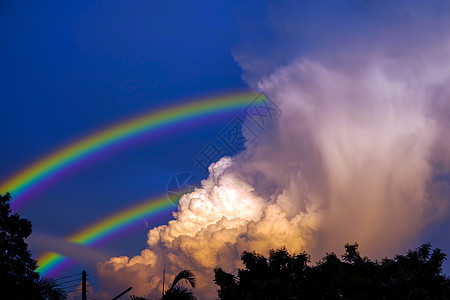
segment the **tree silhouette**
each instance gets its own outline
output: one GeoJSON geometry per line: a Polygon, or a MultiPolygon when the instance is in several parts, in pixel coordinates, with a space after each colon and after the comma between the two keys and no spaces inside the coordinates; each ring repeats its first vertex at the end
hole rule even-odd
{"type": "Polygon", "coordinates": [[[285,248],[270,252],[269,259],[254,252],[244,252],[241,257],[245,268],[238,270],[237,276],[227,273],[220,268],[214,270],[215,276],[214,281],[219,287],[218,293],[219,299],[225,300],[234,299],[450,299],[450,279],[442,274],[442,264],[446,256],[438,249],[431,250],[430,244],[424,244],[414,250],[409,250],[406,255],[396,255],[393,259],[385,258],[381,261],[372,261],[366,257],[361,257],[358,248],[358,244],[345,244],[345,252],[342,256],[342,260],[333,253],[327,253],[323,259],[314,266],[309,266],[309,256],[305,253],[294,255],[289,254],[285,248]]]}
{"type": "Polygon", "coordinates": [[[64,299],[66,298],[66,294],[64,291],[56,281],[55,279],[46,277],[41,277],[38,281],[37,283],[40,291],[40,295],[45,299],[50,300],[57,300],[64,299]]]}
{"type": "Polygon", "coordinates": [[[130,299],[133,300],[147,300],[147,299],[143,297],[139,297],[134,295],[130,295],[130,299]]]}
{"type": "MultiPolygon", "coordinates": [[[[195,276],[192,271],[188,270],[181,270],[175,277],[172,283],[167,291],[164,291],[163,297],[160,299],[165,300],[195,300],[197,299],[191,290],[181,284],[184,282],[189,283],[192,288],[195,288],[196,284],[196,280],[195,276]]],[[[148,300],[143,297],[138,297],[132,294],[130,297],[131,300],[148,300]]]]}
{"type": "Polygon", "coordinates": [[[166,290],[161,300],[177,300],[175,299],[183,300],[193,300],[198,299],[194,295],[192,291],[179,283],[183,282],[183,281],[190,284],[193,289],[196,285],[196,280],[195,276],[192,271],[188,270],[181,270],[175,277],[172,283],[167,291],[166,290]]]}
{"type": "Polygon", "coordinates": [[[5,195],[0,195],[0,293],[1,299],[20,299],[55,300],[64,299],[66,295],[62,289],[61,290],[53,279],[40,278],[38,273],[34,272],[37,266],[35,261],[32,257],[25,240],[32,233],[32,226],[29,220],[22,218],[17,214],[11,214],[9,202],[12,196],[8,193],[5,195]]]}

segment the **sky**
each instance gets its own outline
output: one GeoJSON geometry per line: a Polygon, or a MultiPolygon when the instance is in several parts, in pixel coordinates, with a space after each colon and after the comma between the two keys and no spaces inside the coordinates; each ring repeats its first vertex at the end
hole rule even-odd
{"type": "MultiPolygon", "coordinates": [[[[317,259],[327,251],[341,252],[344,243],[359,241],[362,253],[376,258],[401,252],[427,241],[449,253],[448,233],[450,229],[447,207],[450,192],[448,128],[450,124],[448,98],[448,17],[450,10],[445,1],[366,1],[197,1],[189,4],[181,1],[45,1],[3,1],[0,5],[0,95],[3,113],[1,118],[0,183],[45,156],[90,134],[145,113],[151,113],[189,103],[207,96],[229,95],[245,90],[262,92],[269,97],[273,116],[262,125],[243,107],[163,130],[111,153],[101,153],[84,166],[60,176],[43,190],[35,192],[16,211],[33,222],[33,233],[28,242],[34,258],[57,248],[74,258],[73,264],[53,275],[58,278],[87,270],[98,299],[113,297],[111,287],[142,282],[150,283],[136,292],[157,294],[163,264],[167,266],[169,276],[181,268],[196,269],[200,278],[206,278],[216,262],[231,271],[239,267],[239,253],[245,249],[263,252],[284,245],[293,252],[307,250],[317,259]],[[170,182],[180,173],[192,175],[198,190],[181,198],[180,205],[151,216],[140,218],[133,228],[92,248],[71,245],[61,240],[96,222],[148,199],[166,197],[170,182]],[[240,126],[246,143],[235,152],[224,149],[225,158],[215,157],[207,174],[194,160],[212,141],[218,142],[223,131],[239,117],[246,118],[240,126]]],[[[204,286],[206,298],[212,288],[204,286]]]]}
{"type": "MultiPolygon", "coordinates": [[[[203,1],[188,4],[180,1],[135,1],[131,2],[87,1],[69,1],[62,3],[55,1],[2,1],[0,33],[2,44],[0,51],[1,63],[1,94],[2,112],[0,137],[5,143],[0,154],[0,179],[5,179],[44,156],[90,133],[145,112],[149,112],[205,96],[224,94],[249,87],[241,78],[241,71],[230,52],[237,41],[239,28],[246,19],[246,15],[259,14],[265,7],[226,1],[213,2],[203,1]]],[[[199,179],[205,178],[204,170],[196,165],[193,159],[240,111],[233,111],[202,122],[160,134],[138,145],[96,161],[60,180],[49,188],[35,195],[17,212],[32,221],[34,234],[64,237],[104,217],[147,199],[166,195],[168,183],[173,176],[181,172],[193,173],[199,179]]],[[[161,224],[172,216],[169,210],[155,219],[144,220],[131,232],[107,243],[102,249],[109,255],[131,255],[145,245],[147,227],[161,224]]],[[[46,249],[45,245],[31,242],[30,247],[35,258],[46,249]]],[[[67,270],[68,274],[89,267],[81,263],[67,270]]]]}

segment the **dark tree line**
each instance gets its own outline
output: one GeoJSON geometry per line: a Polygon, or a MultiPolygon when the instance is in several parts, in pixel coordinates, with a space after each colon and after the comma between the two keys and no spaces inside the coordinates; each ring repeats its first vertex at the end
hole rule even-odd
{"type": "Polygon", "coordinates": [[[55,300],[64,299],[66,295],[53,279],[47,278],[40,278],[39,274],[35,271],[37,267],[37,263],[32,257],[25,240],[30,235],[32,230],[32,226],[30,221],[21,217],[17,214],[11,214],[9,202],[11,200],[10,193],[5,195],[0,195],[0,299],[11,300],[15,299],[26,300],[30,299],[37,300],[55,300]]]}
{"type": "Polygon", "coordinates": [[[406,255],[397,255],[393,258],[386,258],[381,261],[373,261],[360,255],[357,244],[345,244],[345,252],[340,259],[335,253],[328,253],[320,262],[313,266],[309,266],[310,260],[308,253],[292,255],[283,248],[276,251],[271,251],[268,259],[261,255],[254,252],[244,252],[241,257],[245,268],[239,270],[237,276],[226,272],[220,268],[215,268],[215,283],[219,286],[218,295],[220,300],[253,299],[420,299],[450,299],[450,279],[442,273],[442,265],[446,256],[440,249],[431,250],[430,244],[424,244],[414,250],[410,250],[406,255]]]}

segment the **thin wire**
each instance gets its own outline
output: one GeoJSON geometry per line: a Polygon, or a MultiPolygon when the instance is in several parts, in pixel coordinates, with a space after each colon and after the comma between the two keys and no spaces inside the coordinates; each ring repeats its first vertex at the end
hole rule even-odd
{"type": "MultiPolygon", "coordinates": [[[[81,287],[79,288],[68,291],[64,291],[67,293],[78,291],[82,291],[82,288],[81,287]]],[[[86,293],[90,293],[90,291],[86,290],[86,293]]]]}
{"type": "Polygon", "coordinates": [[[82,275],[82,273],[77,273],[79,274],[75,274],[59,278],[58,278],[54,280],[59,280],[72,277],[82,275]]]}
{"type": "MultiPolygon", "coordinates": [[[[76,291],[80,292],[83,290],[80,288],[76,289],[75,289],[68,291],[66,291],[66,293],[75,292],[76,291]]],[[[90,293],[90,291],[86,291],[86,293],[90,293]]]]}
{"type": "Polygon", "coordinates": [[[75,280],[71,280],[63,282],[56,282],[61,285],[72,282],[79,281],[81,282],[81,279],[73,279],[75,280]]]}
{"type": "Polygon", "coordinates": [[[74,285],[65,287],[62,288],[65,289],[66,289],[79,286],[79,284],[74,285]]]}

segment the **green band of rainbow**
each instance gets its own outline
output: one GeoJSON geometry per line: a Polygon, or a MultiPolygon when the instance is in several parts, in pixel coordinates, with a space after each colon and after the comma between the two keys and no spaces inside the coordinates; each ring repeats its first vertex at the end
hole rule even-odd
{"type": "MultiPolygon", "coordinates": [[[[144,219],[164,211],[176,208],[176,205],[167,197],[163,197],[156,199],[151,199],[139,204],[135,205],[124,211],[117,213],[91,225],[66,238],[68,242],[85,245],[91,245],[109,237],[115,233],[144,219]]],[[[50,274],[52,270],[63,264],[68,259],[61,255],[56,253],[47,253],[38,258],[38,266],[37,271],[43,276],[50,274]]]]}
{"type": "Polygon", "coordinates": [[[245,107],[256,100],[264,101],[265,97],[257,93],[246,91],[217,96],[186,103],[158,111],[148,113],[97,132],[71,144],[45,157],[8,179],[0,185],[0,195],[10,191],[13,197],[11,205],[13,209],[17,209],[20,204],[33,195],[33,191],[37,190],[53,177],[59,174],[62,170],[81,162],[99,152],[121,143],[125,143],[136,136],[147,134],[153,131],[201,117],[245,107]]]}

